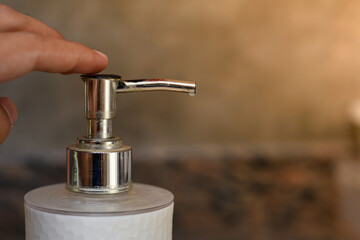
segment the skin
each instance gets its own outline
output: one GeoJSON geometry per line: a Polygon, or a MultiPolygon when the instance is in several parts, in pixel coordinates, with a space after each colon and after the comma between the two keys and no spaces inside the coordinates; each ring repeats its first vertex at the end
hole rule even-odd
{"type": "MultiPolygon", "coordinates": [[[[91,49],[79,43],[68,41],[57,31],[37,20],[28,16],[22,14],[5,5],[0,4],[0,82],[12,80],[33,71],[40,71],[52,73],[61,73],[65,74],[78,73],[96,73],[105,69],[108,63],[107,55],[91,49]]],[[[18,116],[16,105],[8,97],[0,97],[0,144],[4,141],[10,132],[18,116]]]]}

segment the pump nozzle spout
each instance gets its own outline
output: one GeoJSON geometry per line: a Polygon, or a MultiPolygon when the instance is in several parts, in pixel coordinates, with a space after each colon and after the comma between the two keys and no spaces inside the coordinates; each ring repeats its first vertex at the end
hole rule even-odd
{"type": "Polygon", "coordinates": [[[133,80],[119,80],[116,92],[120,93],[124,92],[149,91],[165,91],[182,92],[187,93],[193,95],[196,93],[196,84],[193,82],[183,81],[168,79],[137,79],[133,80]]]}

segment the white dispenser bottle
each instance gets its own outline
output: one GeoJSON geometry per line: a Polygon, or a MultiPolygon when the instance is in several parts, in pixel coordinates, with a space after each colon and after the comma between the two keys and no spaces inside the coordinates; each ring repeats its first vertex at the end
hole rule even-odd
{"type": "Polygon", "coordinates": [[[25,212],[26,240],[58,240],[62,239],[71,240],[118,240],[142,239],[151,240],[167,240],[172,239],[173,194],[166,190],[153,186],[143,184],[131,183],[131,147],[123,145],[119,137],[113,136],[112,131],[112,120],[116,114],[116,92],[146,91],[161,90],[183,92],[194,94],[196,90],[195,83],[163,79],[122,80],[119,75],[81,75],[85,85],[85,116],[87,120],[87,131],[86,136],[78,138],[78,143],[67,148],[67,177],[66,184],[59,184],[42,187],[31,191],[25,195],[25,212]]]}

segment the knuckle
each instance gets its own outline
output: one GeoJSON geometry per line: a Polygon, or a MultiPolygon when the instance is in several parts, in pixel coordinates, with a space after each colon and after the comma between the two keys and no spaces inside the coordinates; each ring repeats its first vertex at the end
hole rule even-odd
{"type": "Polygon", "coordinates": [[[13,11],[14,13],[14,10],[8,6],[3,4],[0,4],[0,14],[3,15],[8,15],[12,13],[13,11]]]}
{"type": "Polygon", "coordinates": [[[70,41],[72,42],[68,42],[70,43],[75,47],[80,48],[78,47],[83,47],[81,46],[83,45],[78,42],[70,41]]]}
{"type": "Polygon", "coordinates": [[[1,25],[3,28],[4,26],[6,30],[11,31],[15,31],[20,29],[27,24],[27,22],[23,15],[17,12],[8,6],[6,5],[0,4],[0,13],[1,25]]]}
{"type": "Polygon", "coordinates": [[[55,36],[62,39],[66,39],[64,37],[59,31],[55,30],[54,29],[55,36]]]}
{"type": "Polygon", "coordinates": [[[76,42],[70,41],[72,42],[67,42],[70,44],[71,48],[77,51],[85,52],[83,51],[86,50],[86,47],[82,44],[78,42],[76,42]]]}
{"type": "Polygon", "coordinates": [[[12,10],[9,6],[2,4],[0,4],[0,11],[8,11],[12,10]]]}

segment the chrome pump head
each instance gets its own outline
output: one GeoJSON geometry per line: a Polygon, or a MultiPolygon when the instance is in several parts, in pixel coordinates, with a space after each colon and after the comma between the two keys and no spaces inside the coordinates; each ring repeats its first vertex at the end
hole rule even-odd
{"type": "Polygon", "coordinates": [[[168,91],[183,92],[192,95],[196,94],[196,84],[193,82],[189,82],[166,79],[151,79],[123,80],[119,75],[80,75],[85,84],[85,114],[87,125],[86,127],[87,131],[86,135],[78,138],[78,143],[67,147],[67,172],[66,189],[70,191],[94,194],[107,194],[123,192],[130,190],[132,186],[131,175],[131,147],[122,144],[120,137],[114,136],[112,132],[112,119],[116,117],[116,93],[143,91],[168,91]]]}

